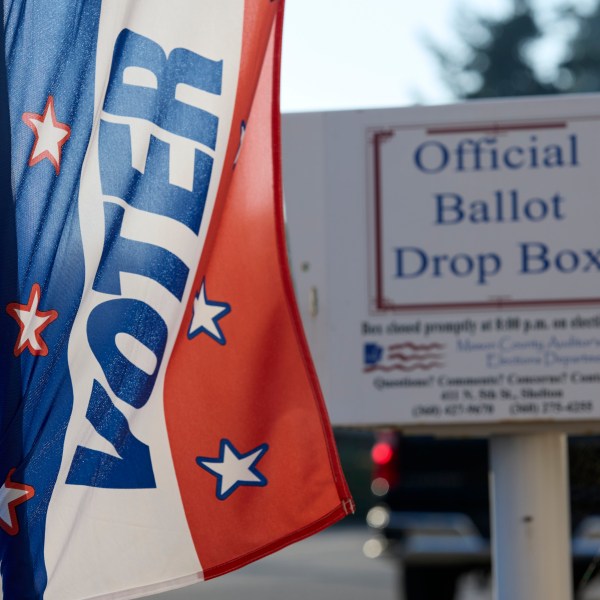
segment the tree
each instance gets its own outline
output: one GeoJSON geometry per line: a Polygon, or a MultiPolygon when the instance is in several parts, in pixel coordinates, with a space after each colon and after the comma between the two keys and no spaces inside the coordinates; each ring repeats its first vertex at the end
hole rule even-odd
{"type": "Polygon", "coordinates": [[[585,14],[573,9],[565,9],[565,14],[574,18],[576,25],[576,32],[568,44],[566,59],[560,64],[558,84],[561,91],[578,92],[600,91],[600,4],[597,4],[594,10],[589,14],[585,14]]]}
{"type": "Polygon", "coordinates": [[[436,56],[441,67],[444,79],[450,89],[457,97],[465,99],[528,95],[550,94],[559,91],[554,85],[540,81],[527,56],[527,51],[531,43],[539,39],[542,33],[536,22],[533,10],[528,0],[512,0],[512,6],[508,15],[500,19],[492,19],[479,16],[464,17],[458,31],[464,39],[467,47],[466,59],[450,56],[435,45],[430,43],[430,47],[436,56]]]}

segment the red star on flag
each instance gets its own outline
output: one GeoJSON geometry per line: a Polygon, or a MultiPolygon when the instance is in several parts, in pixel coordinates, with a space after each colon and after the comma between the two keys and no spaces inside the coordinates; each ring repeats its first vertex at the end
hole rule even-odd
{"type": "Polygon", "coordinates": [[[35,495],[35,491],[33,487],[28,485],[12,481],[11,476],[17,469],[13,468],[8,473],[5,481],[0,489],[0,527],[7,533],[12,536],[18,534],[19,530],[19,525],[16,513],[16,506],[23,503],[31,498],[35,495]]]}
{"type": "Polygon", "coordinates": [[[48,348],[41,336],[41,332],[53,321],[58,317],[58,312],[54,310],[44,311],[38,310],[41,296],[41,290],[39,284],[35,283],[32,287],[27,304],[11,303],[6,307],[6,312],[20,325],[20,332],[14,348],[14,355],[19,356],[27,347],[32,355],[46,356],[48,353],[48,348]]]}
{"type": "Polygon", "coordinates": [[[23,122],[31,128],[35,135],[35,139],[29,159],[28,165],[32,166],[46,158],[53,164],[57,175],[60,173],[60,164],[62,152],[62,147],[69,138],[71,133],[71,128],[67,125],[57,121],[54,106],[54,101],[53,96],[49,96],[42,115],[27,112],[22,115],[23,122]]]}

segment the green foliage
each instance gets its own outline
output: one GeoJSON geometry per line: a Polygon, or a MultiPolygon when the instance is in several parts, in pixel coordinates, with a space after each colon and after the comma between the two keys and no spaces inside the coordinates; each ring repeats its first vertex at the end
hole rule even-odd
{"type": "Polygon", "coordinates": [[[600,91],[600,4],[597,4],[594,10],[589,14],[583,14],[572,8],[564,10],[564,15],[573,17],[576,23],[576,33],[569,41],[566,53],[567,57],[560,65],[558,84],[562,91],[576,92],[585,92],[600,91]]]}
{"type": "Polygon", "coordinates": [[[534,12],[528,0],[512,0],[511,10],[505,17],[497,20],[475,16],[463,17],[459,27],[459,32],[467,48],[466,58],[462,59],[447,54],[433,44],[429,44],[441,67],[445,82],[456,96],[464,99],[547,94],[559,91],[554,85],[540,81],[528,58],[528,50],[533,42],[537,41],[542,33],[536,21],[534,12]]]}

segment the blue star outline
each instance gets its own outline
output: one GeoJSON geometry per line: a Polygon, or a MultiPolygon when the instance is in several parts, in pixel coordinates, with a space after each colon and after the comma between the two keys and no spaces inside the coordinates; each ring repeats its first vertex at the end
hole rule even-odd
{"type": "Polygon", "coordinates": [[[227,315],[231,312],[231,308],[230,304],[223,302],[209,301],[206,297],[205,279],[203,278],[199,292],[196,294],[193,306],[193,312],[187,336],[191,340],[203,332],[221,345],[226,345],[226,340],[218,321],[227,315]]]}
{"type": "Polygon", "coordinates": [[[223,438],[220,443],[219,458],[213,458],[200,456],[195,459],[199,466],[217,478],[216,495],[219,500],[226,500],[239,486],[263,487],[268,484],[267,478],[257,469],[256,465],[269,448],[268,444],[264,443],[246,453],[241,453],[235,448],[230,440],[223,438]],[[235,468],[242,468],[248,474],[238,472],[234,478],[231,473],[227,473],[228,462],[235,468]]]}

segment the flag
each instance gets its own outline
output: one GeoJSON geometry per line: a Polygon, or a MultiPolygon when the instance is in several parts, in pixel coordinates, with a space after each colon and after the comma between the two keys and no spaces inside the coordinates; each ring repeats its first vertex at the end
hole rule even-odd
{"type": "Polygon", "coordinates": [[[0,570],[5,600],[42,599],[135,598],[222,575],[316,532],[342,518],[353,506],[338,460],[329,423],[295,305],[285,252],[279,134],[278,81],[283,6],[272,0],[4,0],[1,36],[7,62],[0,66],[0,304],[0,435],[0,570]]]}

